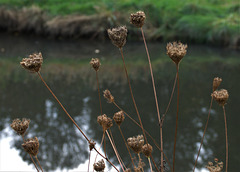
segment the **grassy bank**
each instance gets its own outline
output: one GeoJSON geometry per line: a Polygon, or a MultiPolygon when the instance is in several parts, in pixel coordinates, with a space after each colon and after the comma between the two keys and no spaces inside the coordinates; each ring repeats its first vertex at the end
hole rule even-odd
{"type": "MultiPolygon", "coordinates": [[[[99,1],[95,0],[88,1],[84,0],[70,0],[66,1],[60,0],[53,0],[49,1],[45,0],[33,0],[29,1],[23,0],[24,1],[14,0],[0,0],[0,5],[9,8],[17,8],[37,6],[51,16],[62,16],[75,14],[82,15],[106,14],[110,16],[112,25],[119,24],[127,25],[129,14],[138,10],[144,10],[147,15],[147,19],[145,28],[147,31],[148,39],[155,40],[163,40],[168,41],[178,39],[184,41],[199,43],[210,43],[216,45],[230,46],[238,49],[240,45],[239,27],[240,19],[240,4],[238,0],[193,0],[186,0],[182,1],[174,0],[148,0],[144,1],[132,0],[120,0],[115,2],[108,0],[99,1]],[[124,19],[119,22],[115,21],[120,18],[124,19]]],[[[131,39],[135,39],[134,35],[131,39]]]]}

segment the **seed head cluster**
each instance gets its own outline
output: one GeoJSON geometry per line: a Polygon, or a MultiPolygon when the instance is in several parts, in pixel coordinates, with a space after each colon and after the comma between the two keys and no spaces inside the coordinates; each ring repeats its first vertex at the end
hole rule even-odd
{"type": "Polygon", "coordinates": [[[212,93],[212,95],[215,101],[217,101],[220,106],[224,106],[226,103],[229,97],[228,91],[225,89],[220,89],[222,90],[217,90],[212,93]]]}
{"type": "Polygon", "coordinates": [[[90,62],[90,63],[95,71],[98,71],[100,67],[101,64],[98,58],[92,58],[90,62]]]}
{"type": "Polygon", "coordinates": [[[104,131],[105,131],[111,127],[113,125],[112,120],[111,118],[110,118],[106,116],[108,115],[104,114],[102,115],[101,115],[97,117],[97,122],[100,123],[98,124],[102,126],[103,130],[104,131]]]}
{"type": "Polygon", "coordinates": [[[185,56],[187,51],[186,48],[187,50],[187,45],[185,45],[180,42],[174,42],[172,43],[168,43],[166,47],[167,51],[167,55],[172,59],[174,63],[179,64],[179,63],[184,56],[185,56]]]}
{"type": "Polygon", "coordinates": [[[22,146],[26,152],[30,154],[31,155],[36,156],[38,154],[39,146],[39,142],[37,138],[37,137],[29,139],[28,139],[25,141],[24,142],[22,145],[22,146]]]}
{"type": "Polygon", "coordinates": [[[143,153],[146,157],[150,157],[151,154],[153,150],[152,146],[150,144],[146,144],[142,147],[142,151],[143,153]]]}
{"type": "Polygon", "coordinates": [[[105,164],[102,158],[101,160],[93,164],[94,170],[98,172],[103,172],[105,168],[105,164]]]}
{"type": "Polygon", "coordinates": [[[208,162],[208,165],[206,167],[209,171],[210,172],[222,172],[223,168],[223,162],[218,162],[218,160],[219,159],[215,158],[215,164],[214,166],[212,162],[208,162]]]}
{"type": "Polygon", "coordinates": [[[120,26],[120,27],[109,29],[107,30],[109,38],[110,38],[112,42],[116,47],[121,48],[126,44],[127,30],[126,26],[120,26]]]}
{"type": "Polygon", "coordinates": [[[14,119],[11,125],[11,128],[18,134],[23,136],[28,128],[29,127],[30,119],[23,118],[21,122],[21,120],[17,118],[18,119],[14,119]]]}
{"type": "Polygon", "coordinates": [[[215,77],[213,80],[213,91],[214,91],[218,88],[222,81],[222,79],[218,77],[215,77]]]}
{"type": "Polygon", "coordinates": [[[142,11],[137,11],[139,12],[133,13],[131,14],[130,19],[130,23],[136,26],[136,27],[140,28],[144,25],[144,21],[146,18],[146,16],[144,12],[142,11]]]}
{"type": "Polygon", "coordinates": [[[142,148],[142,147],[144,144],[144,140],[143,135],[139,135],[136,137],[131,137],[127,139],[128,146],[136,153],[137,153],[137,154],[141,152],[142,148]]]}
{"type": "Polygon", "coordinates": [[[111,93],[107,88],[104,92],[103,90],[103,94],[104,96],[108,101],[108,103],[113,103],[114,102],[114,98],[111,93]]]}
{"type": "Polygon", "coordinates": [[[119,127],[124,120],[125,118],[123,111],[118,111],[120,112],[116,112],[113,117],[114,120],[119,127]]]}
{"type": "Polygon", "coordinates": [[[29,58],[23,58],[21,62],[20,63],[21,66],[26,69],[30,71],[31,72],[39,72],[41,68],[43,61],[42,55],[39,51],[39,53],[36,53],[29,55],[29,58]]]}

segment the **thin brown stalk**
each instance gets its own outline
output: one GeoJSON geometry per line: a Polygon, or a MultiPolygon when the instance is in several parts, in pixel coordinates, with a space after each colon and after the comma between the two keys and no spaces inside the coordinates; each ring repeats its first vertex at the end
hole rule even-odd
{"type": "Polygon", "coordinates": [[[101,98],[100,94],[99,81],[98,77],[98,73],[96,70],[96,77],[98,90],[99,100],[100,108],[101,116],[103,114],[102,109],[101,98]]]}
{"type": "Polygon", "coordinates": [[[123,171],[125,171],[120,160],[118,153],[115,147],[109,134],[107,130],[106,131],[107,135],[109,139],[114,151],[120,165],[123,171]]]}
{"type": "Polygon", "coordinates": [[[153,172],[151,162],[149,157],[148,156],[148,160],[151,172],[153,172]]]}
{"type": "MultiPolygon", "coordinates": [[[[103,132],[102,139],[100,145],[98,149],[99,152],[103,143],[103,141],[105,137],[105,132],[103,132]]],[[[94,162],[95,164],[97,159],[98,154],[96,154],[94,162]]],[[[106,155],[105,154],[105,156],[106,156],[106,155]]]]}
{"type": "Polygon", "coordinates": [[[135,166],[132,156],[130,152],[129,147],[122,132],[121,128],[118,124],[118,128],[124,141],[126,147],[130,156],[133,166],[134,168],[135,166]]]}
{"type": "Polygon", "coordinates": [[[197,157],[195,161],[195,166],[194,164],[193,172],[194,172],[197,165],[198,158],[200,154],[200,152],[203,142],[204,138],[207,128],[210,116],[211,109],[213,100],[213,98],[212,96],[210,106],[208,114],[207,123],[206,121],[204,132],[202,137],[200,146],[198,152],[197,157]]]}
{"type": "MultiPolygon", "coordinates": [[[[29,155],[37,171],[39,172],[39,170],[34,160],[30,154],[29,155]]],[[[25,140],[23,135],[22,134],[23,143],[25,140]]]]}
{"type": "Polygon", "coordinates": [[[177,133],[178,123],[179,107],[179,64],[176,64],[177,72],[177,107],[176,122],[175,131],[174,144],[173,159],[173,172],[174,172],[175,168],[175,159],[176,145],[177,133]]]}
{"type": "Polygon", "coordinates": [[[36,155],[35,157],[39,166],[42,171],[43,172],[44,172],[40,163],[36,155]]]}
{"type": "MultiPolygon", "coordinates": [[[[156,91],[154,78],[152,68],[151,61],[147,46],[144,34],[142,27],[141,28],[140,27],[141,31],[145,47],[148,59],[150,72],[151,74],[152,83],[154,95],[155,101],[157,111],[159,126],[161,123],[161,119],[159,109],[157,95],[156,91]]],[[[162,128],[160,125],[160,135],[161,151],[161,167],[162,165],[161,169],[163,169],[163,152],[162,154],[163,148],[163,141],[162,132],[162,128]]]]}
{"type": "Polygon", "coordinates": [[[226,117],[225,106],[223,106],[224,117],[225,125],[225,129],[226,143],[226,172],[227,172],[228,166],[228,142],[227,129],[227,122],[226,117]]]}
{"type": "Polygon", "coordinates": [[[88,172],[89,172],[90,166],[90,162],[91,154],[91,150],[89,154],[88,169],[88,172]]]}
{"type": "Polygon", "coordinates": [[[62,104],[58,99],[53,92],[46,83],[42,77],[40,73],[41,72],[37,72],[38,75],[46,87],[50,92],[52,95],[56,100],[61,107],[70,119],[78,129],[88,142],[90,142],[90,140],[88,138],[80,128],[74,120],[67,111],[62,104]]]}

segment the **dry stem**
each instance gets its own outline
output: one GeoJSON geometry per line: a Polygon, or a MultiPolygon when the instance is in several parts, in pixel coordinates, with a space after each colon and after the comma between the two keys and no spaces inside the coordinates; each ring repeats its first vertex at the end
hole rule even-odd
{"type": "Polygon", "coordinates": [[[98,73],[96,70],[96,77],[98,90],[99,100],[100,107],[101,115],[103,115],[102,108],[101,100],[100,91],[99,84],[98,73]]]}
{"type": "Polygon", "coordinates": [[[225,106],[223,106],[224,117],[225,125],[225,129],[226,143],[226,172],[227,172],[228,166],[228,142],[227,129],[227,122],[226,117],[225,106]]]}
{"type": "Polygon", "coordinates": [[[42,171],[43,172],[44,172],[38,159],[36,155],[35,157],[39,166],[42,171]]]}

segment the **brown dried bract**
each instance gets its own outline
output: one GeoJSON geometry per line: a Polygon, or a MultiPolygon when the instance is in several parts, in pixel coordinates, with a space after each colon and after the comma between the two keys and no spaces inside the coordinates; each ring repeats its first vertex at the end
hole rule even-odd
{"type": "Polygon", "coordinates": [[[90,140],[89,143],[89,147],[90,151],[95,147],[96,143],[92,140],[90,140]]]}
{"type": "Polygon", "coordinates": [[[218,102],[220,106],[224,106],[226,103],[229,97],[228,91],[225,89],[220,89],[222,90],[217,90],[212,93],[211,96],[213,96],[214,100],[218,102]]]}
{"type": "Polygon", "coordinates": [[[136,27],[140,28],[144,25],[144,21],[146,18],[146,16],[144,12],[142,11],[137,11],[139,12],[133,13],[131,14],[130,19],[130,23],[136,26],[136,27]]]}
{"type": "Polygon", "coordinates": [[[123,121],[124,121],[125,117],[123,111],[118,111],[120,112],[116,112],[113,117],[113,118],[116,123],[116,124],[120,126],[123,121]]]}
{"type": "Polygon", "coordinates": [[[184,56],[185,56],[187,51],[186,48],[187,50],[187,45],[185,45],[180,42],[175,42],[171,43],[168,43],[166,47],[167,51],[167,55],[177,64],[179,64],[179,63],[184,56]]]}
{"type": "Polygon", "coordinates": [[[26,69],[30,71],[31,72],[39,72],[41,68],[43,61],[42,54],[40,53],[36,54],[38,53],[33,53],[35,54],[29,55],[29,58],[23,58],[21,62],[20,63],[21,66],[26,69]]]}
{"type": "Polygon", "coordinates": [[[127,142],[129,146],[134,152],[138,154],[139,153],[141,152],[142,148],[142,147],[144,144],[144,140],[143,135],[139,135],[136,137],[131,137],[127,139],[127,142]]]}
{"type": "Polygon", "coordinates": [[[101,160],[96,163],[93,164],[94,168],[95,171],[99,172],[103,172],[105,168],[105,164],[102,158],[101,160]]]}
{"type": "Polygon", "coordinates": [[[14,119],[11,125],[11,127],[14,131],[15,130],[16,133],[20,135],[24,135],[28,127],[29,127],[30,119],[23,118],[22,121],[19,119],[14,119]]]}
{"type": "Polygon", "coordinates": [[[98,58],[92,58],[90,62],[90,63],[96,72],[97,71],[98,71],[100,67],[101,64],[98,58]]]}
{"type": "Polygon", "coordinates": [[[107,30],[109,37],[114,45],[118,47],[118,48],[122,48],[125,45],[126,41],[127,34],[127,30],[126,26],[120,26],[120,27],[109,29],[107,30]]]}
{"type": "Polygon", "coordinates": [[[37,137],[29,139],[28,139],[25,141],[24,142],[22,145],[22,146],[26,152],[30,154],[31,155],[36,156],[38,154],[39,146],[39,142],[37,138],[37,137]]]}
{"type": "Polygon", "coordinates": [[[114,98],[111,93],[107,88],[104,92],[103,90],[103,94],[104,96],[108,101],[109,103],[113,103],[114,102],[114,98]]]}
{"type": "Polygon", "coordinates": [[[215,77],[213,80],[213,91],[214,91],[218,88],[222,81],[222,79],[218,77],[215,77]]]}
{"type": "Polygon", "coordinates": [[[146,144],[142,147],[142,151],[143,153],[146,157],[150,157],[151,154],[153,150],[152,146],[150,144],[146,144]]]}
{"type": "Polygon", "coordinates": [[[108,115],[104,114],[97,117],[97,122],[102,126],[103,130],[104,131],[105,131],[111,127],[113,125],[112,120],[112,119],[108,117],[106,116],[108,115]]]}
{"type": "Polygon", "coordinates": [[[223,162],[218,162],[218,160],[219,159],[215,158],[215,164],[214,166],[212,162],[208,162],[208,165],[206,167],[209,171],[210,172],[221,172],[223,169],[223,162]]]}

